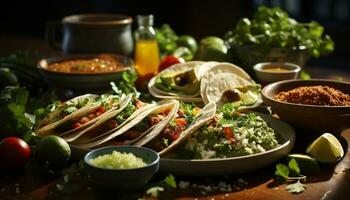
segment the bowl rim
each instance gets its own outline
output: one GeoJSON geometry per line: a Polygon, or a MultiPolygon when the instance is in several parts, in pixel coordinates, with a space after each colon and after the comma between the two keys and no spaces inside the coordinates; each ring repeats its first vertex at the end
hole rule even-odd
{"type": "MultiPolygon", "coordinates": [[[[143,147],[132,146],[128,145],[123,145],[121,146],[111,146],[103,147],[92,150],[85,154],[84,159],[83,159],[85,163],[86,164],[91,167],[97,169],[101,170],[116,171],[133,171],[145,169],[155,165],[160,162],[160,157],[158,153],[151,149],[143,147]],[[116,151],[120,152],[119,148],[140,149],[142,149],[142,151],[146,151],[155,155],[156,155],[156,159],[150,163],[147,163],[147,165],[142,167],[126,169],[111,169],[99,167],[92,165],[87,159],[91,154],[107,149],[116,149],[116,151]]],[[[123,151],[123,152],[132,153],[132,152],[123,151]]]]}
{"type": "Polygon", "coordinates": [[[107,75],[111,75],[120,73],[126,71],[130,70],[133,68],[134,62],[132,59],[126,56],[117,54],[105,53],[101,53],[103,54],[82,54],[64,55],[48,57],[38,60],[37,63],[36,67],[40,70],[45,72],[54,74],[58,75],[79,76],[86,76],[107,75]],[[101,55],[106,55],[111,56],[111,57],[120,59],[125,60],[130,64],[127,65],[122,69],[118,71],[107,72],[91,73],[71,73],[56,71],[52,71],[43,66],[45,62],[45,64],[49,64],[61,62],[78,59],[91,59],[97,57],[101,55]],[[50,60],[55,60],[51,62],[50,60]]]}
{"type": "MultiPolygon", "coordinates": [[[[310,82],[308,83],[315,82],[322,82],[326,83],[330,82],[348,85],[350,88],[350,83],[349,83],[345,81],[340,81],[325,79],[313,79],[307,80],[295,79],[293,80],[285,80],[272,83],[269,84],[265,86],[262,90],[262,97],[267,99],[270,101],[277,103],[291,106],[296,107],[314,108],[327,109],[335,109],[346,108],[350,108],[350,106],[332,106],[324,105],[326,106],[319,105],[315,105],[301,104],[291,103],[287,102],[279,101],[268,95],[267,96],[267,91],[270,90],[278,85],[291,83],[292,82],[310,82]]],[[[304,85],[307,86],[309,85],[304,85]]]]}
{"type": "Polygon", "coordinates": [[[63,23],[70,24],[89,25],[114,25],[131,24],[133,20],[132,19],[130,16],[120,14],[102,13],[90,13],[86,14],[82,14],[70,15],[65,17],[61,20],[62,22],[63,23]],[[110,19],[109,20],[101,21],[81,21],[80,19],[84,18],[88,18],[89,17],[110,17],[110,19]],[[111,19],[114,18],[116,19],[111,19]]]}
{"type": "MultiPolygon", "coordinates": [[[[278,75],[279,74],[295,74],[300,72],[301,71],[301,67],[298,65],[294,63],[286,62],[262,62],[255,64],[253,67],[253,69],[257,72],[264,74],[270,74],[268,75],[274,74],[278,75]],[[282,65],[284,67],[289,68],[288,71],[274,72],[263,71],[264,67],[271,65],[277,65],[281,66],[282,65]]],[[[271,68],[273,68],[272,66],[271,68]]]]}

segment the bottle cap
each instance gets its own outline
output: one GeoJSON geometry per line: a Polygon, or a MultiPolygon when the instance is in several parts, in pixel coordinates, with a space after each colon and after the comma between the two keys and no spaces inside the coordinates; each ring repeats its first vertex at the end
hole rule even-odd
{"type": "Polygon", "coordinates": [[[154,20],[154,19],[153,15],[138,15],[137,17],[137,21],[139,25],[149,26],[153,26],[154,20]]]}

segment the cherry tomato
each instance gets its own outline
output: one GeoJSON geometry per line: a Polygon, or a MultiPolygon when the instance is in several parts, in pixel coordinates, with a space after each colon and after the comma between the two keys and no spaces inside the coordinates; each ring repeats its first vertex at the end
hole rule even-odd
{"type": "Polygon", "coordinates": [[[1,159],[0,169],[15,169],[23,167],[29,160],[31,152],[29,145],[26,142],[19,138],[15,137],[6,137],[1,141],[0,146],[0,161],[1,159]]]}
{"type": "Polygon", "coordinates": [[[183,63],[185,61],[181,58],[179,58],[175,56],[171,55],[167,56],[166,55],[160,63],[159,66],[159,71],[161,71],[175,64],[179,63],[183,63]]]}
{"type": "Polygon", "coordinates": [[[105,112],[105,108],[102,106],[99,107],[97,112],[104,113],[105,112]]]}

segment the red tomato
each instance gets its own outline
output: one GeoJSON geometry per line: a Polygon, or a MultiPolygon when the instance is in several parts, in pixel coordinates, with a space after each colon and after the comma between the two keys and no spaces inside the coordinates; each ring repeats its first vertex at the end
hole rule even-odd
{"type": "Polygon", "coordinates": [[[176,125],[181,126],[186,126],[187,124],[187,122],[185,118],[177,118],[175,119],[176,125]]]}
{"type": "Polygon", "coordinates": [[[104,113],[105,112],[105,108],[102,106],[99,107],[97,112],[104,113]]]}
{"type": "Polygon", "coordinates": [[[74,123],[72,126],[73,129],[78,128],[82,125],[79,123],[74,123]]]}
{"type": "Polygon", "coordinates": [[[183,63],[185,61],[181,58],[179,58],[175,56],[171,55],[167,56],[166,55],[160,63],[159,66],[159,71],[161,71],[175,64],[179,63],[183,63]]]}
{"type": "Polygon", "coordinates": [[[0,146],[0,161],[1,159],[0,169],[14,169],[22,167],[28,162],[30,157],[31,151],[29,146],[26,142],[19,138],[15,137],[6,137],[1,141],[0,146]]]}
{"type": "Polygon", "coordinates": [[[234,138],[233,132],[231,128],[229,127],[224,127],[224,129],[223,130],[226,137],[228,139],[234,138]]]}

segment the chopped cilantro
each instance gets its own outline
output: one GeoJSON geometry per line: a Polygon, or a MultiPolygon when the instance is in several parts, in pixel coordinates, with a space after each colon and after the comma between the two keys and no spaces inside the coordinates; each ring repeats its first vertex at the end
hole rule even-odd
{"type": "Polygon", "coordinates": [[[287,185],[286,188],[287,191],[288,189],[288,192],[293,193],[300,193],[302,192],[306,189],[306,185],[300,182],[300,181],[299,179],[296,183],[287,185]]]}

